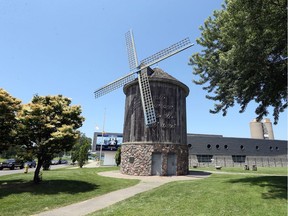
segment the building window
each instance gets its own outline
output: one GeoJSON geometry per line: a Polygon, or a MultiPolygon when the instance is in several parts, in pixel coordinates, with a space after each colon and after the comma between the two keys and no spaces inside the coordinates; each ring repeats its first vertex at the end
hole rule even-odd
{"type": "Polygon", "coordinates": [[[210,163],[212,158],[213,158],[213,155],[197,155],[197,159],[199,163],[208,163],[206,162],[210,163]]]}
{"type": "Polygon", "coordinates": [[[256,150],[259,151],[259,146],[256,146],[256,150]]]}
{"type": "Polygon", "coordinates": [[[134,163],[134,157],[129,157],[129,163],[134,163]]]}
{"type": "Polygon", "coordinates": [[[234,163],[245,163],[246,157],[246,155],[232,155],[232,159],[234,163]]]}
{"type": "Polygon", "coordinates": [[[227,151],[228,148],[228,145],[224,145],[224,147],[227,151]]]}
{"type": "Polygon", "coordinates": [[[218,151],[220,147],[217,143],[216,148],[218,151]]]}
{"type": "Polygon", "coordinates": [[[270,151],[273,151],[273,147],[271,145],[270,147],[270,151]]]}
{"type": "Polygon", "coordinates": [[[208,149],[211,149],[211,145],[209,143],[207,146],[208,149]]]}
{"type": "Polygon", "coordinates": [[[276,150],[279,151],[279,147],[276,147],[276,150]]]}
{"type": "Polygon", "coordinates": [[[244,150],[245,148],[242,144],[240,147],[241,150],[244,150]]]}
{"type": "Polygon", "coordinates": [[[192,148],[192,144],[188,144],[188,148],[192,148]]]}

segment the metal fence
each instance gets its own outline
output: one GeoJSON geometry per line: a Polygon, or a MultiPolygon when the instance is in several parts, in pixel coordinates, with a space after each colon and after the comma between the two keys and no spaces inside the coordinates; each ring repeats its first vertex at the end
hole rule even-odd
{"type": "Polygon", "coordinates": [[[240,160],[236,160],[234,159],[238,157],[226,156],[213,156],[210,160],[207,160],[207,155],[189,155],[189,166],[191,167],[195,166],[200,167],[218,166],[227,167],[242,167],[245,165],[251,166],[255,165],[259,167],[287,167],[287,156],[269,157],[249,156],[245,156],[245,158],[244,159],[242,155],[240,160]]]}

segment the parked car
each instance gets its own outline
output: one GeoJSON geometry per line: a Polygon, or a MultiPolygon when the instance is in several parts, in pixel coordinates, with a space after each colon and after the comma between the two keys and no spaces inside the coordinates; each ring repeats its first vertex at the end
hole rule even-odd
{"type": "Polygon", "coordinates": [[[59,160],[59,164],[68,164],[68,161],[66,160],[59,160]]]}
{"type": "Polygon", "coordinates": [[[10,168],[8,169],[13,170],[18,167],[19,169],[23,169],[24,167],[24,162],[20,160],[12,159],[8,159],[4,161],[5,162],[0,163],[0,170],[4,169],[5,168],[10,168]]]}
{"type": "Polygon", "coordinates": [[[51,160],[51,165],[65,164],[69,163],[68,162],[67,160],[60,159],[58,160],[51,160]]]}
{"type": "Polygon", "coordinates": [[[36,161],[32,160],[33,161],[28,161],[24,163],[26,164],[30,167],[28,168],[33,168],[31,167],[35,168],[36,166],[36,161]]]}
{"type": "Polygon", "coordinates": [[[59,164],[59,160],[51,160],[51,165],[55,165],[59,164]]]}

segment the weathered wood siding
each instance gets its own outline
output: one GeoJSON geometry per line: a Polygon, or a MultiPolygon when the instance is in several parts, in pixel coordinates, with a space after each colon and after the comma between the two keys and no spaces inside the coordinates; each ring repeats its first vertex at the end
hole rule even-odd
{"type": "Polygon", "coordinates": [[[126,94],[125,111],[123,138],[123,143],[135,142],[162,143],[187,144],[186,108],[186,98],[189,92],[188,87],[175,79],[169,79],[158,76],[154,77],[153,76],[149,78],[152,96],[157,119],[157,124],[152,127],[146,127],[144,120],[143,108],[142,107],[139,89],[138,81],[136,80],[130,83],[124,87],[124,93],[126,94]]]}

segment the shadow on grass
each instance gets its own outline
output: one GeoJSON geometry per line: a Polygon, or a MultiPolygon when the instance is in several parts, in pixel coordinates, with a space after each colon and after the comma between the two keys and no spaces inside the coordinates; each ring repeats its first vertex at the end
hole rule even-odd
{"type": "Polygon", "coordinates": [[[0,180],[0,198],[2,198],[6,196],[24,193],[38,194],[42,194],[46,195],[62,193],[73,194],[86,192],[94,190],[99,188],[99,185],[97,185],[89,183],[83,181],[69,180],[50,180],[44,181],[39,184],[34,184],[34,183],[30,181],[28,182],[21,179],[16,179],[14,180],[0,180]]]}
{"type": "Polygon", "coordinates": [[[207,176],[211,175],[211,173],[207,171],[191,171],[191,169],[188,173],[189,176],[207,176]]]}
{"type": "Polygon", "coordinates": [[[253,186],[265,187],[267,188],[267,192],[262,193],[262,198],[265,199],[286,199],[287,201],[287,176],[260,176],[258,177],[247,177],[239,179],[230,180],[229,183],[245,183],[249,184],[253,186]]]}

